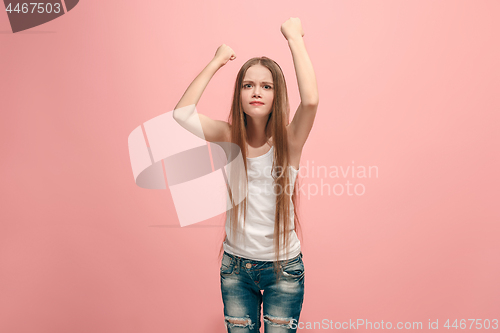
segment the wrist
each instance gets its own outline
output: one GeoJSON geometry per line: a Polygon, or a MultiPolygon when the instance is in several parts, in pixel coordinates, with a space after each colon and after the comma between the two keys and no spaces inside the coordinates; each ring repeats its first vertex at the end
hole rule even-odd
{"type": "Polygon", "coordinates": [[[217,71],[219,69],[223,66],[223,64],[219,59],[215,58],[213,58],[209,63],[207,66],[217,71]]]}
{"type": "Polygon", "coordinates": [[[294,43],[301,42],[303,41],[303,37],[299,35],[295,36],[294,36],[287,38],[287,41],[290,43],[294,43]]]}

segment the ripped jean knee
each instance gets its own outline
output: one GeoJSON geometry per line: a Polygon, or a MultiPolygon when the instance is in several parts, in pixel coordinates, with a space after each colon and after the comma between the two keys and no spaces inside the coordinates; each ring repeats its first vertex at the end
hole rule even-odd
{"type": "Polygon", "coordinates": [[[292,328],[292,323],[294,322],[294,318],[291,317],[287,318],[275,317],[267,314],[263,316],[265,322],[272,326],[275,326],[287,328],[292,328]]]}
{"type": "Polygon", "coordinates": [[[226,328],[227,329],[235,327],[248,328],[249,330],[253,330],[255,326],[255,323],[252,323],[251,318],[250,320],[249,316],[242,318],[227,316],[225,316],[225,320],[226,328]]]}

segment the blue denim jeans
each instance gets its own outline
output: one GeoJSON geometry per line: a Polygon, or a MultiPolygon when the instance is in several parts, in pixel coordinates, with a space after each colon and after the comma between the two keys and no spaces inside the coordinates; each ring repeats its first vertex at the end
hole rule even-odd
{"type": "Polygon", "coordinates": [[[260,316],[262,306],[265,333],[273,333],[296,332],[302,307],[304,292],[304,266],[301,253],[287,262],[279,261],[281,274],[279,282],[273,268],[273,261],[257,261],[235,256],[224,251],[220,268],[221,290],[224,307],[225,324],[228,332],[233,333],[260,332],[261,323],[260,316]]]}

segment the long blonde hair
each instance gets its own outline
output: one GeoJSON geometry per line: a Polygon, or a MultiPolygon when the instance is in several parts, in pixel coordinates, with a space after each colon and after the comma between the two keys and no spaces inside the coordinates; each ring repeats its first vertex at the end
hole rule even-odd
{"type": "MultiPolygon", "coordinates": [[[[272,176],[274,180],[274,186],[280,189],[276,197],[276,206],[274,236],[275,257],[274,264],[274,270],[279,280],[280,272],[278,264],[281,248],[285,249],[287,255],[289,249],[290,215],[290,194],[287,190],[290,179],[288,171],[289,161],[289,151],[286,126],[289,122],[289,103],[285,78],[279,65],[273,60],[264,56],[250,59],[243,65],[237,74],[230,114],[227,121],[231,126],[231,142],[240,146],[245,168],[245,178],[248,182],[246,161],[247,151],[247,116],[243,110],[241,99],[242,82],[248,69],[252,66],[259,64],[269,69],[272,75],[274,88],[274,98],[268,120],[266,124],[265,133],[270,133],[275,148],[272,169],[272,176]]],[[[236,205],[225,214],[230,213],[230,229],[232,235],[236,235],[238,227],[238,217],[243,209],[244,222],[246,220],[247,206],[246,196],[241,203],[236,205]]],[[[291,197],[294,208],[294,222],[296,231],[300,229],[298,214],[298,183],[296,183],[291,197]]],[[[223,241],[218,254],[221,259],[223,251],[223,241]]],[[[232,201],[233,196],[229,188],[229,195],[232,201]]],[[[224,229],[224,241],[227,235],[224,229]]]]}

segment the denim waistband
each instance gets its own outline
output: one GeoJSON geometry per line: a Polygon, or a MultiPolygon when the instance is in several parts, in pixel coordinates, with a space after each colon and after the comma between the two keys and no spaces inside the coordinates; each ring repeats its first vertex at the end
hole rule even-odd
{"type": "MultiPolygon", "coordinates": [[[[248,262],[265,263],[270,263],[274,261],[269,261],[255,260],[246,258],[231,254],[225,251],[223,253],[235,260],[248,262]]],[[[293,258],[288,259],[288,261],[291,261],[296,259],[300,257],[301,259],[303,256],[302,252],[301,251],[298,255],[293,258]]],[[[286,262],[286,260],[280,260],[281,263],[286,262]]]]}

